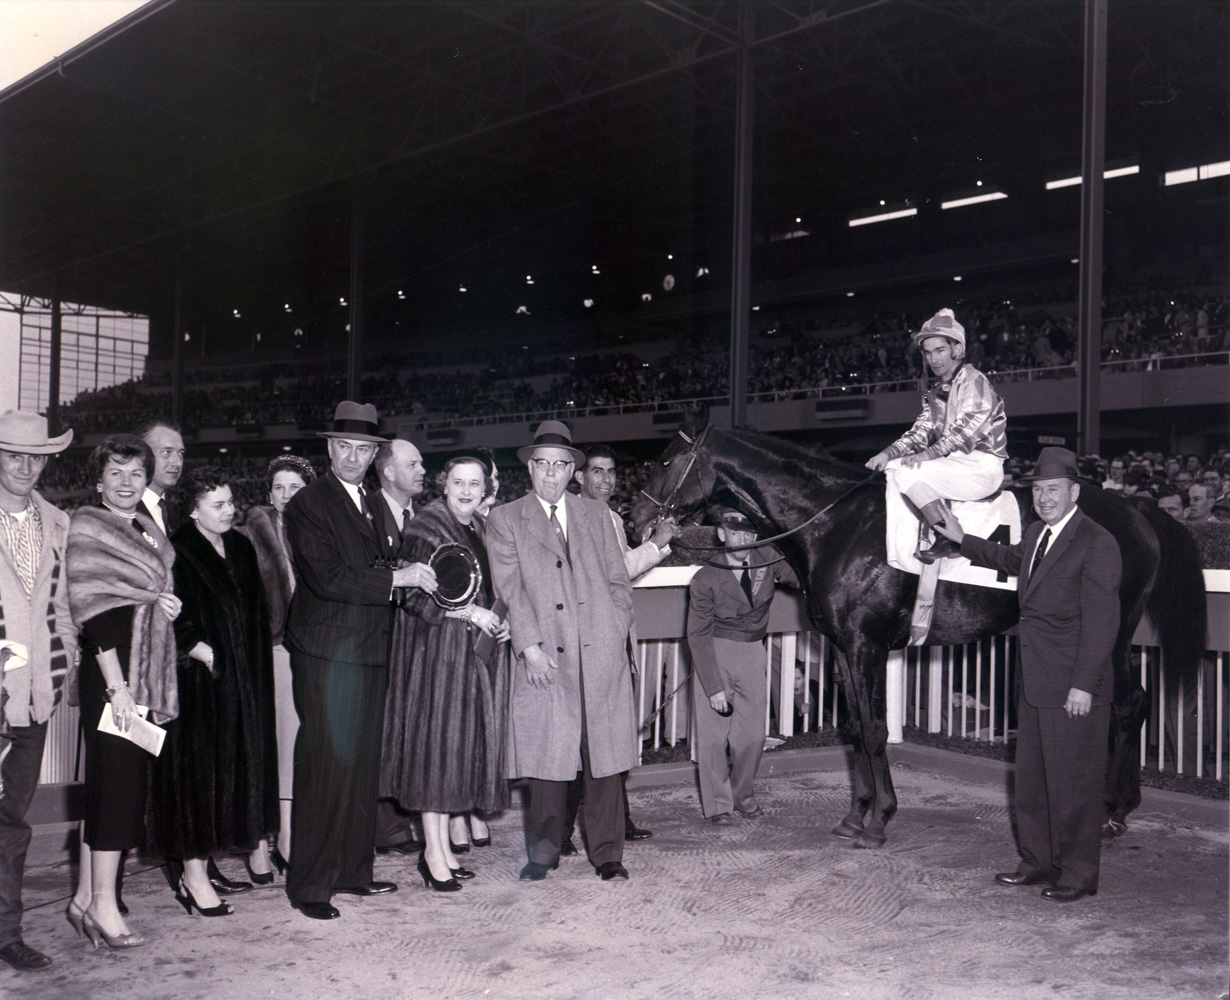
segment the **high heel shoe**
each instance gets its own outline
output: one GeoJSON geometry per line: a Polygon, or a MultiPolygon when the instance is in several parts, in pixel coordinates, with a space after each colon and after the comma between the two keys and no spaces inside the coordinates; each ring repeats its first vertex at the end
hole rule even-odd
{"type": "Polygon", "coordinates": [[[66,912],[66,918],[75,931],[77,936],[80,937],[84,934],[83,926],[85,911],[72,899],[69,903],[66,912]]]}
{"type": "Polygon", "coordinates": [[[145,939],[141,934],[133,933],[111,935],[101,928],[88,912],[83,912],[81,920],[84,931],[90,940],[94,950],[97,950],[100,939],[113,949],[129,948],[141,946],[145,943],[145,939]]]}
{"type": "Polygon", "coordinates": [[[449,841],[450,849],[453,854],[469,853],[471,844],[469,842],[461,844],[453,842],[450,835],[449,841]]]}
{"type": "MultiPolygon", "coordinates": [[[[274,880],[274,874],[272,870],[267,872],[259,873],[253,870],[249,859],[245,858],[245,865],[252,883],[259,886],[268,885],[272,884],[274,880]]],[[[272,856],[270,860],[272,863],[272,856]]]]}
{"type": "Polygon", "coordinates": [[[477,874],[461,866],[454,868],[450,868],[453,878],[457,880],[466,880],[476,878],[477,874]]]}
{"type": "Polygon", "coordinates": [[[476,837],[472,838],[470,843],[475,847],[486,847],[491,845],[491,836],[481,837],[482,838],[476,837]]]}
{"type": "Polygon", "coordinates": [[[223,875],[211,856],[207,861],[207,875],[212,886],[218,895],[231,895],[243,893],[251,890],[253,886],[252,882],[232,880],[223,875]]]}
{"type": "Polygon", "coordinates": [[[217,906],[209,907],[201,907],[196,901],[186,884],[181,881],[179,889],[175,896],[176,900],[184,907],[190,917],[194,907],[202,917],[215,917],[233,914],[233,909],[227,901],[221,901],[217,906]]]}
{"type": "Polygon", "coordinates": [[[438,880],[433,876],[423,854],[421,853],[417,868],[423,878],[425,887],[429,887],[438,892],[454,892],[462,889],[460,884],[454,877],[444,880],[438,880]]]}
{"type": "Polygon", "coordinates": [[[289,867],[289,861],[283,856],[278,847],[275,846],[270,849],[270,860],[279,875],[283,875],[289,867]]]}

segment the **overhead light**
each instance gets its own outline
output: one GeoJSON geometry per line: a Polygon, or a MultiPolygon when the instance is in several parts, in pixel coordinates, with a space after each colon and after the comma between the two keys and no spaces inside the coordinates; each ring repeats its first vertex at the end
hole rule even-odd
{"type": "Polygon", "coordinates": [[[702,266],[698,267],[696,276],[699,278],[708,275],[710,272],[708,268],[702,266]]]}
{"type": "Polygon", "coordinates": [[[795,218],[795,223],[800,225],[802,221],[800,216],[795,218]]]}
{"type": "Polygon", "coordinates": [[[963,279],[961,275],[956,275],[952,278],[954,282],[961,282],[963,279]]]}
{"type": "Polygon", "coordinates": [[[988,192],[988,193],[959,198],[941,203],[941,209],[944,210],[1004,199],[1008,197],[1005,193],[998,191],[988,192]]]}
{"type": "Polygon", "coordinates": [[[896,219],[917,216],[917,208],[908,208],[849,219],[848,224],[850,228],[896,219]]]}
{"type": "Polygon", "coordinates": [[[595,275],[599,275],[601,273],[599,268],[597,264],[593,264],[591,268],[591,273],[595,275]]]}
{"type": "Polygon", "coordinates": [[[1105,170],[1103,175],[1104,179],[1111,179],[1119,177],[1139,174],[1139,165],[1134,164],[1105,170]]]}
{"type": "Polygon", "coordinates": [[[516,314],[521,315],[529,315],[529,310],[527,306],[523,305],[519,305],[516,310],[516,314]]]}
{"type": "Polygon", "coordinates": [[[467,286],[463,283],[459,285],[459,293],[467,293],[467,286]]]}
{"type": "Polygon", "coordinates": [[[1079,264],[1079,258],[1071,258],[1070,263],[1074,265],[1079,264]]]}
{"type": "Polygon", "coordinates": [[[284,452],[288,452],[292,450],[292,446],[288,445],[284,445],[283,444],[282,449],[284,452]]]}
{"type": "Polygon", "coordinates": [[[846,293],[846,297],[853,297],[855,296],[855,292],[853,291],[849,291],[846,293]]]}
{"type": "Polygon", "coordinates": [[[291,313],[292,309],[289,303],[285,303],[284,306],[284,311],[287,313],[291,313]]]}
{"type": "Polygon", "coordinates": [[[1201,180],[1230,175],[1230,161],[1221,161],[1215,163],[1207,164],[1199,167],[1199,176],[1201,180]]]}
{"type": "Polygon", "coordinates": [[[672,252],[667,254],[667,258],[668,262],[673,260],[673,256],[672,252]]]}
{"type": "MultiPolygon", "coordinates": [[[[1045,190],[1053,190],[1073,186],[1078,186],[1082,184],[1082,175],[1073,175],[1047,181],[1045,185],[1045,190]]],[[[1108,179],[1139,174],[1140,169],[1138,164],[1130,164],[1104,170],[1103,175],[1104,179],[1108,179]]]]}
{"type": "Polygon", "coordinates": [[[1082,184],[1082,177],[1079,174],[1045,182],[1045,190],[1054,190],[1071,186],[1076,186],[1082,184]]]}
{"type": "Polygon", "coordinates": [[[526,285],[533,285],[534,281],[531,275],[526,275],[526,285]]]}
{"type": "Polygon", "coordinates": [[[233,313],[233,317],[236,318],[241,318],[241,314],[239,310],[234,308],[233,313]]]}
{"type": "Polygon", "coordinates": [[[751,308],[752,311],[759,311],[761,307],[758,305],[753,305],[751,308]]]}
{"type": "Polygon", "coordinates": [[[404,301],[406,297],[403,290],[398,290],[396,294],[398,299],[404,301]]]}
{"type": "Polygon", "coordinates": [[[342,307],[347,306],[347,301],[345,297],[339,297],[339,303],[342,307]]]}
{"type": "Polygon", "coordinates": [[[218,451],[223,454],[227,453],[228,449],[227,447],[223,446],[219,447],[218,451]]]}
{"type": "Polygon", "coordinates": [[[1199,167],[1192,167],[1173,171],[1169,171],[1164,174],[1164,186],[1172,186],[1197,181],[1199,178],[1199,167]]]}
{"type": "Polygon", "coordinates": [[[652,293],[642,293],[641,298],[642,302],[648,302],[652,301],[652,293]]]}
{"type": "Polygon", "coordinates": [[[583,300],[584,308],[591,308],[594,304],[594,300],[591,298],[587,298],[583,300]]]}

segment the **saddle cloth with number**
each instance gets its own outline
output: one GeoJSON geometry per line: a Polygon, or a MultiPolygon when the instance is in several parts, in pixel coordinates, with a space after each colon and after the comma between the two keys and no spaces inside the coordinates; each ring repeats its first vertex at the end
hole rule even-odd
{"type": "MultiPolygon", "coordinates": [[[[1019,506],[1013,494],[1005,491],[999,493],[989,501],[952,501],[951,508],[965,532],[1002,543],[1017,544],[1021,537],[1021,522],[1019,506]]],[[[923,565],[913,556],[919,544],[920,520],[896,490],[888,489],[886,493],[887,523],[887,561],[893,568],[915,575],[920,573],[923,565]]],[[[939,580],[985,587],[1016,590],[1018,579],[1000,574],[995,570],[974,565],[965,557],[955,556],[939,560],[939,580]]]]}

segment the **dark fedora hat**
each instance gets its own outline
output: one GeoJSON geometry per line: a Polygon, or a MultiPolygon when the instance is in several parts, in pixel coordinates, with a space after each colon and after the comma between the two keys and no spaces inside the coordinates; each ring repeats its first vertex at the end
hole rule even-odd
{"type": "Polygon", "coordinates": [[[545,420],[536,429],[533,443],[517,450],[518,462],[527,462],[531,459],[535,450],[541,447],[554,447],[568,451],[576,465],[585,464],[586,458],[583,452],[573,446],[571,432],[565,423],[554,420],[545,420]]]}
{"type": "Polygon", "coordinates": [[[330,430],[319,432],[319,436],[377,443],[385,443],[389,440],[378,435],[378,415],[375,406],[371,404],[360,404],[346,399],[337,405],[333,422],[330,430]]]}
{"type": "Polygon", "coordinates": [[[1081,474],[1075,453],[1065,448],[1051,446],[1043,449],[1035,466],[1031,473],[1017,477],[1017,481],[1024,483],[1042,480],[1065,478],[1075,481],[1085,481],[1086,477],[1081,474]]]}

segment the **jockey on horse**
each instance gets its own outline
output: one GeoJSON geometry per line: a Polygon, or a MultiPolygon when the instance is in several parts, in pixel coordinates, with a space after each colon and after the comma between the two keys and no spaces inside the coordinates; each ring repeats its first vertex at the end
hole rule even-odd
{"type": "MultiPolygon", "coordinates": [[[[886,473],[889,491],[902,494],[912,505],[928,529],[951,518],[947,500],[981,500],[998,491],[1003,480],[1002,466],[1006,457],[1006,419],[1003,401],[982,372],[965,363],[965,331],[950,309],[942,309],[913,336],[934,376],[924,393],[922,411],[906,434],[867,461],[865,467],[886,473]]],[[[937,539],[931,547],[914,553],[919,560],[929,564],[945,556],[958,554],[958,547],[946,539],[937,539]]]]}

